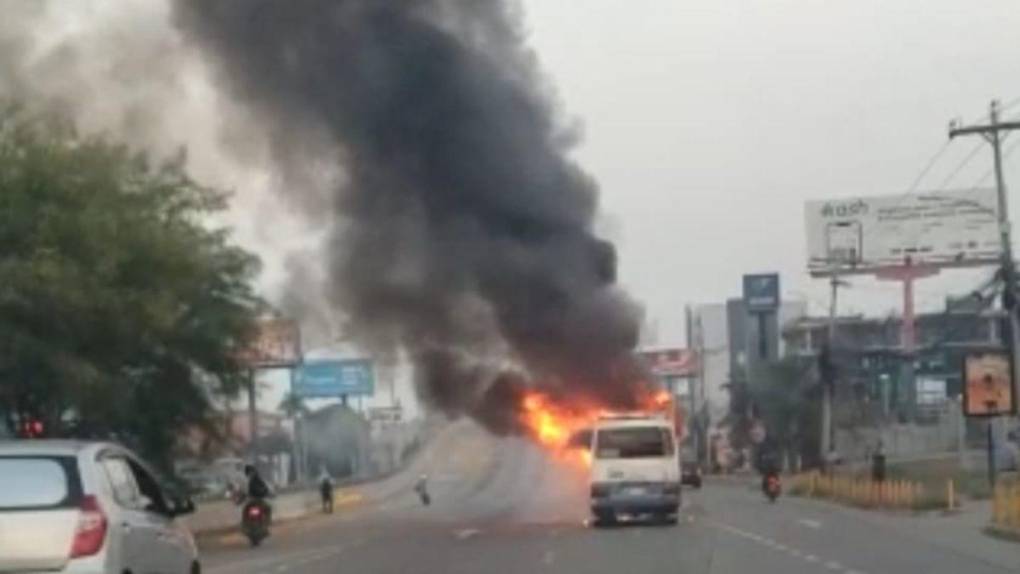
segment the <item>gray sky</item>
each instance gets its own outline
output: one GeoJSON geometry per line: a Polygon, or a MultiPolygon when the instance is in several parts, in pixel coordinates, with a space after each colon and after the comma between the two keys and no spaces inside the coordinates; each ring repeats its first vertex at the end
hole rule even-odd
{"type": "MultiPolygon", "coordinates": [[[[577,156],[601,183],[606,224],[620,247],[623,280],[659,322],[661,343],[682,342],[682,306],[738,293],[743,272],[780,271],[787,296],[807,295],[815,304],[827,302],[825,281],[812,281],[804,271],[803,200],[905,191],[946,140],[947,121],[958,115],[969,121],[983,116],[992,97],[1008,102],[1020,97],[1020,51],[1015,40],[1020,21],[1016,0],[645,0],[525,0],[533,44],[569,112],[583,123],[586,136],[577,156]]],[[[896,285],[860,278],[846,297],[851,309],[880,315],[899,307],[901,293],[896,285]]],[[[918,305],[938,308],[947,289],[966,289],[976,281],[974,272],[955,272],[918,284],[918,305]]],[[[920,187],[936,189],[977,144],[977,139],[954,142],[920,187]]],[[[948,186],[971,187],[991,168],[989,151],[980,153],[948,186]]],[[[1020,190],[1020,149],[1007,160],[1007,182],[1020,190]]],[[[1019,198],[1010,207],[1014,218],[1020,216],[1019,198]]]]}
{"type": "MultiPolygon", "coordinates": [[[[682,343],[683,306],[690,302],[712,302],[738,293],[743,272],[781,271],[786,296],[809,299],[818,312],[827,300],[825,281],[812,281],[804,271],[803,202],[808,199],[903,192],[945,142],[950,118],[980,119],[994,96],[1008,103],[1020,97],[1020,54],[1016,41],[1020,13],[1012,0],[524,0],[531,42],[567,113],[582,125],[585,136],[575,155],[602,187],[602,228],[619,246],[623,281],[659,326],[659,344],[682,343]]],[[[201,180],[238,191],[235,208],[228,221],[237,227],[237,237],[269,257],[264,285],[271,292],[284,273],[280,253],[316,244],[270,190],[280,182],[236,158],[238,143],[248,159],[267,153],[258,133],[245,129],[252,123],[212,88],[196,53],[187,49],[169,27],[164,3],[145,0],[50,0],[45,16],[36,13],[34,0],[0,0],[11,21],[0,24],[0,40],[25,36],[35,40],[21,78],[38,94],[67,97],[86,128],[104,129],[148,147],[188,146],[192,168],[201,180]]],[[[898,286],[857,278],[845,299],[850,310],[880,315],[900,307],[898,286]]],[[[938,309],[945,293],[971,288],[983,272],[952,272],[918,285],[919,305],[938,309]]],[[[979,142],[954,142],[920,187],[936,189],[979,142]]],[[[947,186],[972,187],[990,168],[990,153],[984,150],[947,186]]],[[[1020,148],[1007,159],[1007,180],[1020,190],[1020,148]]],[[[1020,216],[1019,198],[1011,203],[1013,218],[1020,216]]],[[[1018,104],[1009,115],[1020,116],[1018,104]]]]}

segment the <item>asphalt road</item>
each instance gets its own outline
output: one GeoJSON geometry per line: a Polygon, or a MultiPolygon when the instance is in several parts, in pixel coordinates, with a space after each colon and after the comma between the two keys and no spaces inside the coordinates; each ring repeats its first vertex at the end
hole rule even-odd
{"type": "Polygon", "coordinates": [[[488,438],[469,425],[461,425],[442,436],[412,469],[383,483],[363,487],[364,503],[339,510],[337,514],[280,525],[261,549],[246,548],[237,538],[223,537],[205,540],[203,562],[209,574],[360,573],[646,573],[800,573],[865,574],[922,572],[984,574],[1020,571],[1020,545],[1016,545],[1016,564],[1001,551],[994,559],[982,555],[981,548],[970,549],[941,545],[902,525],[903,519],[846,510],[822,503],[784,498],[772,505],[741,483],[710,484],[700,491],[686,491],[682,519],[676,527],[632,523],[604,530],[587,526],[584,477],[571,464],[552,460],[522,440],[488,438]],[[428,472],[435,504],[423,508],[409,487],[421,472],[428,472]]]}

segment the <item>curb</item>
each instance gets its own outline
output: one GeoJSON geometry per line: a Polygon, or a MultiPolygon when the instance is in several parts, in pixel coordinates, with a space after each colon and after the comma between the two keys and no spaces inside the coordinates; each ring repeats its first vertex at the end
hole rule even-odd
{"type": "Polygon", "coordinates": [[[1020,529],[1005,527],[993,524],[989,524],[982,529],[983,533],[991,537],[999,540],[1003,540],[1016,543],[1020,543],[1020,529]]]}
{"type": "MultiPolygon", "coordinates": [[[[235,545],[245,542],[244,536],[238,531],[237,525],[230,527],[193,531],[196,538],[209,539],[220,545],[235,545]]],[[[318,505],[307,507],[302,513],[290,515],[284,518],[273,520],[273,526],[278,529],[315,517],[328,517],[329,515],[323,514],[321,509],[318,505]]],[[[365,497],[359,492],[337,492],[334,496],[334,511],[345,508],[352,508],[360,505],[365,501],[365,497]]]]}

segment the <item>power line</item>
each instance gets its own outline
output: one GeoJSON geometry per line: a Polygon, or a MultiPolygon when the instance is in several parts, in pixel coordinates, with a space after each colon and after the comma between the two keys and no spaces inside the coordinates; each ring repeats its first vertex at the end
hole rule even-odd
{"type": "Polygon", "coordinates": [[[924,168],[915,179],[907,191],[906,194],[914,193],[918,188],[921,182],[928,174],[949,148],[953,140],[947,140],[943,146],[931,158],[924,168]]]}
{"type": "Polygon", "coordinates": [[[944,179],[940,185],[934,188],[938,190],[944,190],[955,177],[974,159],[984,146],[984,142],[979,142],[957,167],[944,179]]]}

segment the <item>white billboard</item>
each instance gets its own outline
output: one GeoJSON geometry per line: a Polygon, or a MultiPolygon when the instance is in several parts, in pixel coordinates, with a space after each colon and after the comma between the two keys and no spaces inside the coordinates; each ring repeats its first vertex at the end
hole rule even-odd
{"type": "Polygon", "coordinates": [[[807,202],[805,209],[809,271],[816,275],[824,275],[838,268],[841,273],[860,272],[901,265],[909,258],[913,263],[943,266],[962,266],[997,261],[1001,253],[997,217],[997,203],[995,189],[855,198],[807,202]]]}

